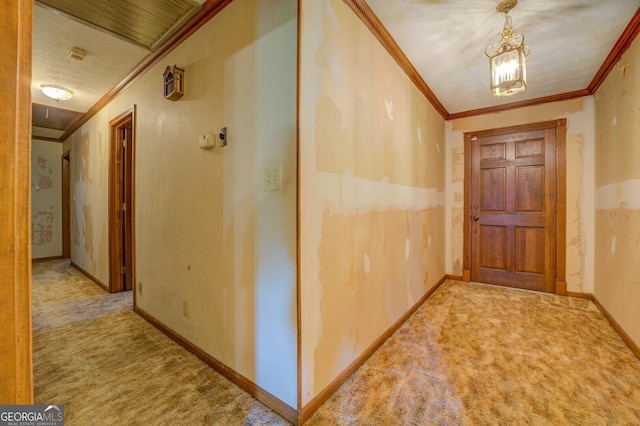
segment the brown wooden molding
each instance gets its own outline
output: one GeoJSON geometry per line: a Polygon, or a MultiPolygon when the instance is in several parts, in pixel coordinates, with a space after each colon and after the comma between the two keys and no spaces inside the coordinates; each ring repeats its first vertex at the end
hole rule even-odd
{"type": "Polygon", "coordinates": [[[447,274],[445,275],[446,279],[453,280],[462,281],[464,280],[463,275],[457,275],[447,274]]]}
{"type": "Polygon", "coordinates": [[[302,163],[301,152],[300,118],[301,114],[301,74],[302,66],[301,62],[302,42],[302,0],[297,0],[297,36],[296,47],[297,51],[296,70],[297,81],[296,82],[296,129],[295,127],[296,137],[295,141],[296,149],[296,213],[295,219],[296,221],[296,305],[297,327],[297,394],[297,412],[300,413],[302,408],[302,319],[301,271],[302,267],[301,254],[301,241],[300,236],[302,231],[301,218],[301,177],[301,171],[300,164],[302,163]]]}
{"type": "Polygon", "coordinates": [[[83,268],[72,261],[70,261],[70,265],[72,266],[92,281],[101,287],[106,291],[109,292],[109,288],[108,286],[83,268]]]}
{"type": "Polygon", "coordinates": [[[636,11],[636,12],[623,32],[613,47],[611,51],[594,77],[587,88],[591,95],[595,93],[618,61],[632,43],[640,31],[640,7],[636,11]]]}
{"type": "Polygon", "coordinates": [[[519,108],[533,106],[547,103],[567,100],[592,95],[587,89],[576,91],[532,99],[489,107],[449,114],[446,119],[450,120],[498,112],[519,108]]]}
{"type": "Polygon", "coordinates": [[[34,140],[48,141],[51,142],[62,143],[65,141],[59,138],[49,137],[44,136],[32,135],[31,139],[34,140]]]}
{"type": "Polygon", "coordinates": [[[571,297],[585,299],[590,300],[593,298],[592,297],[591,293],[575,292],[571,291],[567,291],[567,297],[571,297]]]}
{"type": "Polygon", "coordinates": [[[640,7],[636,12],[587,88],[580,90],[500,105],[454,113],[449,113],[425,82],[381,22],[367,4],[365,0],[344,0],[371,31],[433,106],[445,120],[449,120],[492,113],[519,108],[566,100],[593,95],[609,73],[640,32],[640,7]]]}
{"type": "Polygon", "coordinates": [[[564,281],[556,281],[556,290],[555,294],[561,296],[568,296],[567,287],[567,283],[564,281]]]}
{"type": "Polygon", "coordinates": [[[607,319],[610,324],[620,336],[637,358],[640,360],[640,347],[633,340],[624,330],[620,325],[601,303],[598,300],[595,295],[591,294],[591,300],[603,315],[607,319]]]}
{"type": "Polygon", "coordinates": [[[64,259],[64,257],[60,255],[58,256],[53,256],[37,258],[32,258],[32,262],[35,263],[39,263],[56,260],[60,260],[64,259]]]}
{"type": "Polygon", "coordinates": [[[152,67],[211,19],[215,16],[234,0],[207,0],[200,11],[193,16],[184,26],[155,51],[143,59],[127,76],[108,92],[77,121],[67,129],[60,139],[64,141],[81,127],[134,82],[148,71],[152,67]]]}
{"type": "Polygon", "coordinates": [[[378,338],[358,357],[341,373],[326,387],[307,404],[300,410],[299,420],[300,424],[304,424],[323,403],[361,366],[385,341],[389,339],[394,332],[421,306],[425,303],[432,294],[449,278],[445,275],[418,300],[415,304],[378,338]]]}
{"type": "Polygon", "coordinates": [[[0,75],[0,133],[0,198],[2,202],[2,213],[0,217],[0,307],[0,404],[33,404],[32,332],[31,313],[31,195],[30,187],[31,141],[31,88],[33,13],[33,2],[17,0],[3,1],[0,17],[0,53],[2,57],[3,69],[0,75]]]}
{"type": "Polygon", "coordinates": [[[448,112],[420,75],[379,19],[371,9],[365,0],[343,0],[347,4],[370,30],[392,57],[405,72],[409,78],[416,86],[442,117],[446,120],[450,116],[448,112]]]}
{"type": "Polygon", "coordinates": [[[190,352],[226,378],[267,406],[275,411],[293,424],[298,424],[298,412],[290,406],[234,370],[216,359],[194,344],[136,305],[133,310],[154,327],[188,351],[190,352]]]}

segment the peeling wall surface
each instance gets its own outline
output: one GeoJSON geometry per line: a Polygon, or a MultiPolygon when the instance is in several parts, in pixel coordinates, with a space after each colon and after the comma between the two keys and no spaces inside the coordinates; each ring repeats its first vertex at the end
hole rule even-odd
{"type": "Polygon", "coordinates": [[[567,155],[566,170],[567,175],[566,258],[566,278],[568,290],[575,292],[593,292],[594,235],[594,166],[595,144],[594,109],[593,97],[585,97],[571,100],[546,104],[489,114],[453,120],[446,123],[446,181],[447,185],[446,214],[446,268],[448,273],[461,276],[463,267],[464,184],[465,175],[464,164],[464,133],[553,120],[563,118],[567,119],[566,151],[567,155]]]}
{"type": "Polygon", "coordinates": [[[304,0],[301,49],[300,140],[300,238],[302,406],[306,405],[325,388],[444,276],[444,121],[417,89],[366,27],[341,0],[304,0]]]}
{"type": "Polygon", "coordinates": [[[61,185],[61,166],[62,144],[36,140],[32,140],[31,161],[31,182],[32,250],[32,258],[36,259],[62,255],[61,185]]]}
{"type": "Polygon", "coordinates": [[[72,186],[72,259],[106,284],[109,278],[107,213],[108,195],[109,121],[136,105],[135,162],[135,269],[138,306],[204,351],[294,408],[297,403],[296,211],[296,81],[297,1],[293,0],[236,0],[125,90],[65,143],[71,150],[72,186]],[[185,68],[185,95],[175,102],[163,98],[163,71],[168,64],[185,68]],[[207,151],[199,149],[198,137],[210,132],[216,134],[226,125],[228,146],[207,151]],[[265,167],[274,165],[282,169],[282,191],[264,191],[265,167]]]}
{"type": "Polygon", "coordinates": [[[594,294],[636,344],[640,345],[640,259],[640,142],[640,40],[637,38],[606,79],[595,95],[596,127],[597,131],[596,148],[596,249],[594,294]]]}

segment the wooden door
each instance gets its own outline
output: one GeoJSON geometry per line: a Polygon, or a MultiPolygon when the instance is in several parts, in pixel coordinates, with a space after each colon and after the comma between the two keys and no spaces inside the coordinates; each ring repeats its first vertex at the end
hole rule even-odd
{"type": "Polygon", "coordinates": [[[557,204],[556,145],[556,121],[553,126],[534,125],[513,129],[494,130],[467,135],[470,152],[470,189],[468,198],[470,241],[470,279],[476,281],[547,292],[556,292],[556,214],[557,204]]]}

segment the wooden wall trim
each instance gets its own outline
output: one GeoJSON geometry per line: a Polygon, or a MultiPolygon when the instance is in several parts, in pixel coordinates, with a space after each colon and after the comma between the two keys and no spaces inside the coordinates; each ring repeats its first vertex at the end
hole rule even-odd
{"type": "Polygon", "coordinates": [[[577,292],[567,291],[567,297],[571,297],[585,299],[590,300],[592,299],[592,295],[589,293],[577,292]]]}
{"type": "MultiPolygon", "coordinates": [[[[344,0],[381,43],[425,97],[445,120],[450,120],[554,102],[593,95],[640,31],[640,9],[637,11],[587,88],[575,91],[495,106],[453,113],[449,113],[426,83],[386,29],[364,0],[344,0]]],[[[141,61],[124,79],[108,92],[94,105],[71,125],[60,138],[36,137],[34,139],[56,142],[63,142],[79,129],[117,96],[158,62],[234,0],[207,0],[202,9],[177,33],[154,52],[141,61]]],[[[302,9],[300,3],[297,8],[302,9]]]]}
{"type": "Polygon", "coordinates": [[[640,348],[626,332],[608,311],[599,301],[594,294],[590,293],[576,292],[568,291],[566,296],[589,300],[593,303],[607,320],[636,357],[640,360],[640,348]]]}
{"type": "Polygon", "coordinates": [[[632,43],[640,31],[640,9],[639,7],[627,26],[613,47],[611,51],[590,83],[587,89],[590,94],[594,94],[620,59],[621,57],[632,43]]]}
{"type": "Polygon", "coordinates": [[[556,294],[561,295],[566,295],[567,291],[566,274],[566,248],[567,244],[566,239],[566,143],[567,119],[561,119],[557,121],[556,130],[556,229],[556,294]]]}
{"type": "Polygon", "coordinates": [[[640,31],[640,8],[636,12],[587,88],[580,90],[488,107],[454,113],[449,113],[425,82],[378,18],[364,0],[344,0],[376,37],[427,99],[445,120],[450,120],[493,113],[502,111],[583,97],[593,95],[603,81],[633,41],[640,31]]]}
{"type": "Polygon", "coordinates": [[[72,261],[70,261],[70,265],[76,269],[84,275],[89,279],[101,287],[106,291],[109,292],[109,286],[97,278],[80,266],[72,261]]]}
{"type": "Polygon", "coordinates": [[[434,292],[448,279],[448,275],[444,275],[441,279],[422,296],[419,301],[415,304],[380,336],[357,358],[324,389],[300,410],[300,417],[299,415],[300,424],[304,424],[323,403],[368,359],[385,341],[389,339],[394,332],[421,306],[425,303],[434,292]]]}
{"type": "Polygon", "coordinates": [[[587,89],[575,91],[559,94],[515,102],[483,108],[455,113],[448,115],[447,119],[450,120],[498,112],[519,108],[533,106],[548,103],[562,101],[587,96],[592,95],[587,89]]]}
{"type": "Polygon", "coordinates": [[[191,342],[139,307],[134,305],[134,311],[158,330],[204,362],[223,376],[273,410],[284,417],[288,421],[296,425],[298,424],[298,412],[287,404],[242,375],[213,357],[191,342]]]}
{"type": "Polygon", "coordinates": [[[298,0],[297,5],[297,39],[296,46],[297,50],[296,71],[297,78],[296,87],[296,138],[295,142],[296,146],[296,251],[296,304],[297,326],[297,393],[296,391],[297,404],[296,409],[299,414],[302,407],[302,317],[301,271],[302,266],[301,257],[301,244],[300,237],[302,230],[301,219],[301,191],[300,187],[301,177],[301,171],[300,167],[301,161],[301,142],[300,129],[301,101],[300,97],[301,91],[301,72],[302,66],[301,62],[302,42],[302,0],[298,0]]]}
{"type": "Polygon", "coordinates": [[[32,135],[31,139],[34,140],[38,140],[52,142],[62,143],[64,142],[63,140],[59,138],[49,137],[42,136],[32,135]]]}
{"type": "Polygon", "coordinates": [[[640,360],[640,348],[633,340],[624,330],[620,325],[608,311],[599,301],[595,295],[591,294],[591,300],[599,310],[605,317],[611,325],[620,336],[637,358],[640,360]]]}
{"type": "Polygon", "coordinates": [[[32,258],[32,262],[34,263],[38,263],[56,260],[60,260],[64,259],[64,257],[60,255],[58,256],[53,256],[36,258],[32,258]]]}
{"type": "Polygon", "coordinates": [[[127,76],[108,92],[77,121],[65,131],[59,140],[64,141],[80,128],[123,91],[144,74],[152,67],[177,47],[195,32],[232,2],[234,0],[207,0],[200,11],[193,16],[182,28],[155,51],[143,59],[127,76]]]}
{"type": "Polygon", "coordinates": [[[391,56],[405,72],[409,78],[443,118],[448,119],[449,113],[426,83],[387,30],[382,23],[368,5],[365,0],[344,0],[346,3],[369,29],[391,56]]]}
{"type": "Polygon", "coordinates": [[[0,404],[33,404],[32,339],[31,312],[31,140],[31,75],[33,2],[18,0],[8,0],[3,3],[0,19],[0,54],[3,60],[3,69],[0,75],[0,152],[0,202],[2,206],[0,217],[0,328],[2,336],[0,340],[0,404]]]}

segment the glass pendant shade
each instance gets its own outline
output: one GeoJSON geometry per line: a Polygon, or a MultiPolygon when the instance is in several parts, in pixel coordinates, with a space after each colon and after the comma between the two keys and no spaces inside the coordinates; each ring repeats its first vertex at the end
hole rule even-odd
{"type": "Polygon", "coordinates": [[[527,87],[526,80],[526,57],[523,44],[511,49],[497,52],[489,58],[490,66],[490,89],[495,97],[499,97],[511,95],[519,92],[526,91],[527,87]]]}
{"type": "Polygon", "coordinates": [[[501,33],[499,42],[489,46],[485,50],[485,54],[489,58],[490,72],[490,90],[495,97],[500,97],[512,95],[521,92],[526,91],[527,87],[526,78],[526,57],[529,53],[529,49],[524,42],[524,35],[518,33],[513,30],[511,19],[508,13],[511,9],[517,5],[517,0],[504,0],[496,6],[496,11],[505,14],[505,22],[504,27],[501,33]]]}

